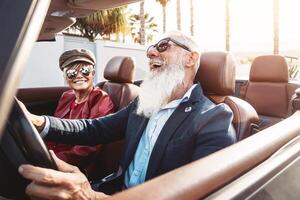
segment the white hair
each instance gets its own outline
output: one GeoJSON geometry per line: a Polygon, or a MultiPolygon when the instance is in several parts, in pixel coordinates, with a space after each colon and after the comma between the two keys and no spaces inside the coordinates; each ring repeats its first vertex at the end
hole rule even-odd
{"type": "MultiPolygon", "coordinates": [[[[186,35],[179,31],[171,31],[164,35],[163,36],[161,39],[164,38],[169,37],[183,44],[189,48],[192,51],[196,52],[200,55],[200,50],[198,45],[196,41],[193,37],[186,35]]],[[[200,56],[199,57],[196,63],[195,64],[196,66],[196,70],[199,66],[200,62],[200,56]]]]}
{"type": "Polygon", "coordinates": [[[138,104],[137,114],[143,116],[150,118],[154,114],[156,113],[168,103],[173,92],[179,85],[183,83],[184,75],[184,68],[182,62],[183,56],[179,54],[179,58],[177,63],[164,66],[162,71],[156,72],[151,71],[149,75],[144,80],[140,87],[139,99],[138,104]]]}

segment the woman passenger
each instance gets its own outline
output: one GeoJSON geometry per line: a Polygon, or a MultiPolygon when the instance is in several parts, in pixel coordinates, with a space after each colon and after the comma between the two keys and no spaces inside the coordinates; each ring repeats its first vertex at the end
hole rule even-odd
{"type": "MultiPolygon", "coordinates": [[[[93,86],[93,81],[95,74],[95,57],[91,51],[84,49],[74,49],[64,52],[59,59],[59,66],[62,71],[66,81],[71,89],[63,93],[58,103],[54,116],[60,118],[71,119],[96,118],[104,116],[113,112],[113,104],[108,94],[99,88],[93,86]]],[[[96,157],[101,148],[101,145],[93,146],[72,145],[60,144],[48,140],[47,145],[48,149],[52,149],[59,158],[71,164],[78,166],[80,169],[88,174],[93,173],[95,166],[96,157]]]]}

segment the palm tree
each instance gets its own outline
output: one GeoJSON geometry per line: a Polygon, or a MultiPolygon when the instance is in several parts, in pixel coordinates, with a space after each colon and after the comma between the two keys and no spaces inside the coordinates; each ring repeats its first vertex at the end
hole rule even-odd
{"type": "Polygon", "coordinates": [[[279,0],[273,0],[273,42],[274,40],[273,54],[279,54],[279,0]]]}
{"type": "MultiPolygon", "coordinates": [[[[134,42],[139,43],[141,44],[141,40],[140,27],[141,16],[137,14],[132,14],[134,15],[129,16],[129,18],[131,29],[132,37],[134,40],[134,42]]],[[[157,25],[154,21],[154,17],[149,17],[151,16],[147,13],[145,13],[144,15],[145,25],[144,23],[145,29],[145,38],[147,38],[147,42],[151,41],[153,37],[153,35],[157,32],[157,25]]]]}
{"type": "Polygon", "coordinates": [[[120,8],[116,8],[107,10],[108,12],[108,16],[107,14],[108,20],[107,22],[110,24],[107,24],[106,22],[107,32],[104,34],[108,36],[108,39],[110,39],[110,35],[113,34],[125,33],[129,28],[128,29],[128,24],[125,11],[125,7],[118,7],[120,8]]]}
{"type": "Polygon", "coordinates": [[[161,5],[163,9],[163,33],[167,32],[166,31],[166,7],[167,3],[171,0],[156,0],[157,3],[158,1],[161,5]]]}
{"type": "Polygon", "coordinates": [[[180,30],[181,30],[181,11],[180,0],[177,0],[176,2],[176,6],[177,10],[176,8],[177,12],[176,11],[177,14],[177,29],[180,30]]]}
{"type": "Polygon", "coordinates": [[[128,24],[125,11],[126,7],[122,6],[124,7],[112,8],[114,9],[101,10],[89,16],[82,18],[77,18],[75,24],[70,28],[79,31],[81,36],[86,37],[90,40],[92,41],[99,35],[105,39],[110,39],[111,34],[116,34],[123,33],[127,32],[128,28],[128,24]]]}
{"type": "Polygon", "coordinates": [[[226,27],[226,51],[230,51],[230,0],[226,0],[225,5],[225,14],[226,16],[225,15],[226,27]]]}
{"type": "Polygon", "coordinates": [[[144,1],[141,1],[140,4],[140,32],[139,30],[140,34],[140,44],[143,45],[145,44],[145,21],[144,6],[144,1]]]}
{"type": "Polygon", "coordinates": [[[193,6],[194,8],[193,1],[194,0],[190,0],[190,31],[192,36],[194,36],[194,11],[193,6]]]}

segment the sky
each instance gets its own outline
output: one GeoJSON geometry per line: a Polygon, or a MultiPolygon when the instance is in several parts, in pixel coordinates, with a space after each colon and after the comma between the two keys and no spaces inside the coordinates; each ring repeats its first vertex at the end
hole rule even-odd
{"type": "MultiPolygon", "coordinates": [[[[252,51],[260,51],[272,53],[273,47],[273,0],[231,0],[230,8],[231,10],[231,51],[235,52],[252,51]]],[[[194,9],[195,37],[203,50],[225,50],[225,0],[194,0],[194,9]]],[[[300,0],[280,0],[280,34],[280,49],[283,51],[295,50],[300,52],[300,0]]],[[[145,0],[145,11],[156,17],[156,22],[159,26],[162,33],[162,10],[161,5],[153,0],[145,0]]],[[[182,31],[190,35],[190,25],[190,0],[181,0],[181,15],[182,31]]],[[[171,0],[167,6],[167,31],[176,30],[176,0],[171,0]]],[[[137,13],[139,12],[139,2],[128,6],[137,13]]]]}

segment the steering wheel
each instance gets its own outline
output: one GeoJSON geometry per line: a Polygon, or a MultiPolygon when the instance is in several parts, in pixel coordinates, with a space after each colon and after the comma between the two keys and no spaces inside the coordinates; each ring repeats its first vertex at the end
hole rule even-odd
{"type": "Polygon", "coordinates": [[[17,171],[18,167],[22,164],[32,164],[36,166],[45,167],[45,168],[58,169],[54,161],[44,143],[42,139],[34,126],[31,122],[27,117],[16,99],[14,100],[10,115],[7,121],[6,127],[3,132],[0,141],[0,197],[3,196],[8,198],[19,199],[27,199],[24,193],[24,189],[28,183],[23,177],[21,177],[17,171]]]}

